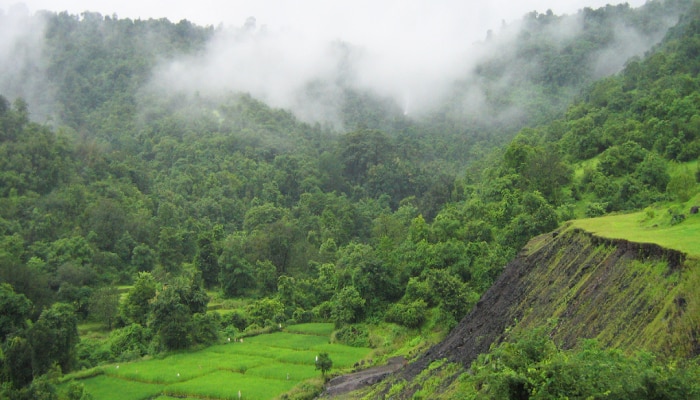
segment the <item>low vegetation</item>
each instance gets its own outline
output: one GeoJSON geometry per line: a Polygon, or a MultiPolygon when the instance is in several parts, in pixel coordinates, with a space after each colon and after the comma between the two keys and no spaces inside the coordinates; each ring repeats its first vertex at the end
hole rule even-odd
{"type": "Polygon", "coordinates": [[[372,353],[370,348],[352,347],[329,342],[333,324],[297,324],[290,332],[278,332],[228,341],[197,351],[181,352],[154,359],[105,365],[98,368],[94,375],[85,377],[80,373],[63,377],[59,390],[65,390],[75,383],[81,384],[96,399],[103,398],[131,400],[152,398],[157,395],[214,399],[237,399],[239,390],[245,399],[267,399],[276,398],[294,389],[298,396],[304,393],[309,396],[320,390],[319,377],[323,374],[346,370],[372,353]],[[320,373],[317,367],[316,356],[326,360],[320,373]]]}
{"type": "Polygon", "coordinates": [[[621,239],[642,243],[654,243],[666,248],[678,250],[692,257],[700,258],[700,214],[692,212],[693,207],[700,205],[700,196],[696,196],[684,203],[663,203],[650,206],[644,210],[632,213],[611,215],[589,219],[583,219],[574,221],[572,226],[580,228],[599,236],[608,238],[621,239]]]}

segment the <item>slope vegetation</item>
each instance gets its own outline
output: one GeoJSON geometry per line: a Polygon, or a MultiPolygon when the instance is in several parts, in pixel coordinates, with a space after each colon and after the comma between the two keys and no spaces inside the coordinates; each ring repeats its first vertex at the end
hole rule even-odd
{"type": "MultiPolygon", "coordinates": [[[[550,321],[545,333],[561,348],[572,348],[585,339],[595,339],[604,347],[613,347],[629,353],[642,349],[671,358],[690,358],[699,354],[700,294],[697,289],[700,279],[698,257],[650,243],[637,243],[622,239],[610,239],[597,236],[569,224],[559,231],[534,238],[506,268],[504,272],[448,337],[402,371],[401,377],[410,382],[433,362],[444,359],[468,368],[477,357],[505,338],[507,331],[532,331],[550,321]]],[[[700,218],[696,214],[683,223],[691,224],[700,218]]]]}

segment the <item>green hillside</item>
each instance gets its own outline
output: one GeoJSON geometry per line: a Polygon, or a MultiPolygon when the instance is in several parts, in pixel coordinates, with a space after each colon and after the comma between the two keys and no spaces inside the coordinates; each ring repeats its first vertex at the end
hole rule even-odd
{"type": "MultiPolygon", "coordinates": [[[[693,0],[654,0],[637,9],[626,5],[586,8],[570,17],[534,12],[478,44],[483,57],[449,88],[449,95],[430,112],[417,118],[352,79],[358,49],[351,43],[331,43],[334,71],[306,83],[299,99],[323,95],[330,84],[337,99],[313,98],[337,106],[337,121],[309,121],[246,93],[169,90],[156,83],[165,66],[200,58],[221,35],[244,35],[243,30],[197,26],[187,21],[121,19],[89,12],[79,15],[45,12],[26,18],[40,28],[26,34],[40,46],[30,58],[24,41],[8,47],[11,61],[24,60],[15,75],[1,76],[0,107],[0,398],[78,398],[82,390],[78,381],[73,394],[53,392],[61,376],[151,360],[154,375],[168,357],[196,360],[195,351],[209,351],[228,337],[250,337],[299,324],[331,334],[336,344],[375,349],[379,362],[397,354],[426,369],[422,398],[457,381],[459,362],[433,368],[444,375],[431,375],[425,351],[458,327],[497,280],[509,272],[504,266],[550,245],[553,231],[580,244],[593,258],[610,255],[615,239],[656,244],[687,262],[697,259],[697,215],[689,212],[700,200],[700,2],[693,0]],[[631,37],[648,44],[643,55],[600,68],[631,37]],[[595,235],[593,240],[574,235],[582,229],[595,235]],[[557,28],[576,26],[561,36],[557,28]]],[[[643,260],[615,273],[643,277],[623,292],[657,311],[653,331],[629,334],[615,327],[634,315],[611,313],[610,319],[586,317],[586,325],[600,328],[601,355],[639,345],[661,359],[629,373],[633,381],[658,368],[660,381],[676,361],[690,375],[694,336],[685,329],[670,341],[652,345],[679,290],[689,307],[694,307],[694,275],[666,274],[660,263],[643,260]],[[650,283],[670,284],[668,293],[650,283]]],[[[571,299],[585,284],[594,295],[585,258],[560,267],[571,276],[549,304],[536,306],[523,330],[525,337],[567,311],[571,299]]],[[[511,286],[502,296],[543,294],[558,271],[542,271],[529,286],[511,286]]],[[[155,378],[142,397],[195,395],[187,382],[171,392],[159,385],[175,383],[155,378]]],[[[84,384],[95,396],[117,380],[110,371],[84,384]]],[[[214,388],[229,372],[216,370],[215,376],[202,376],[201,387],[214,388]]],[[[568,344],[551,353],[560,364],[576,358],[568,344]]],[[[573,338],[581,325],[563,327],[557,335],[573,338]]],[[[12,15],[0,13],[0,24],[10,26],[12,15]]],[[[141,391],[144,383],[134,379],[129,390],[141,391]]],[[[231,395],[209,392],[196,395],[209,398],[231,395]]],[[[620,366],[639,360],[623,358],[620,366]]],[[[273,362],[260,373],[277,368],[273,362]]]]}

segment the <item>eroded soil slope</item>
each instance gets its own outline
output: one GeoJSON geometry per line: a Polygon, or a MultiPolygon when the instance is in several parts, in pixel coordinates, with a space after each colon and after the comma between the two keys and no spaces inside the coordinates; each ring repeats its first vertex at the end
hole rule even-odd
{"type": "Polygon", "coordinates": [[[564,348],[574,347],[581,338],[595,338],[605,345],[626,349],[644,349],[676,356],[691,356],[700,353],[698,325],[700,321],[700,274],[697,260],[687,260],[684,254],[655,245],[597,238],[580,230],[566,228],[558,232],[537,237],[507,266],[496,282],[445,340],[432,348],[419,359],[399,372],[400,377],[409,381],[434,361],[444,358],[468,367],[479,354],[487,352],[492,343],[502,340],[505,328],[526,329],[543,325],[552,319],[556,322],[549,335],[564,348]]]}

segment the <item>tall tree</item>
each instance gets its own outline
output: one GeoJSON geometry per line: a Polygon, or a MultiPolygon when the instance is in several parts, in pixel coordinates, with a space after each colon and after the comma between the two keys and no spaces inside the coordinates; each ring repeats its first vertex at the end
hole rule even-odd
{"type": "Polygon", "coordinates": [[[110,331],[112,328],[112,324],[117,316],[119,307],[120,295],[118,289],[112,285],[95,290],[92,294],[89,301],[89,313],[91,317],[105,324],[110,331]]]}
{"type": "Polygon", "coordinates": [[[62,371],[69,371],[73,365],[75,354],[75,347],[80,340],[77,328],[77,319],[74,308],[70,304],[56,303],[49,308],[43,311],[38,319],[29,330],[29,338],[32,349],[32,367],[35,377],[44,374],[56,363],[60,366],[62,371]]]}

